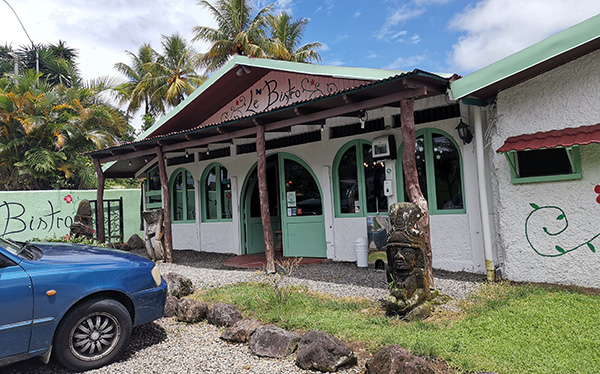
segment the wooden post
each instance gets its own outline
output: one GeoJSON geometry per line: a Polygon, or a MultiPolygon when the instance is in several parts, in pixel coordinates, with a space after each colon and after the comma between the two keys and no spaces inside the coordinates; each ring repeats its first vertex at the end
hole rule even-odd
{"type": "Polygon", "coordinates": [[[97,232],[97,239],[99,243],[105,243],[106,238],[105,235],[104,212],[103,197],[105,180],[103,172],[100,163],[98,159],[93,159],[94,166],[98,181],[96,202],[97,216],[96,228],[97,232]]]}
{"type": "Polygon", "coordinates": [[[425,276],[429,283],[430,288],[434,287],[432,264],[432,257],[430,231],[430,224],[428,204],[420,188],[416,164],[415,153],[415,145],[416,139],[414,117],[414,101],[411,99],[405,99],[400,101],[401,107],[401,130],[403,142],[403,165],[405,185],[410,201],[419,206],[424,213],[423,217],[419,220],[418,225],[424,234],[424,250],[426,263],[425,272],[425,276]]]}
{"type": "Polygon", "coordinates": [[[173,262],[172,253],[173,248],[172,241],[171,213],[171,207],[169,187],[164,156],[161,148],[157,146],[156,150],[158,162],[161,185],[163,206],[164,228],[164,240],[165,260],[168,264],[173,262]]]}
{"type": "Polygon", "coordinates": [[[256,137],[257,161],[257,173],[259,188],[259,195],[261,210],[261,215],[263,230],[263,234],[265,245],[266,267],[267,273],[275,273],[274,256],[273,235],[270,217],[269,201],[267,183],[267,166],[266,155],[265,134],[264,125],[258,125],[258,129],[256,137]]]}

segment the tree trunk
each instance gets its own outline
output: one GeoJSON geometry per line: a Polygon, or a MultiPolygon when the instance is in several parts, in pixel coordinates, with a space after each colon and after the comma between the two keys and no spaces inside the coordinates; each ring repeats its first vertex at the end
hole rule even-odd
{"type": "Polygon", "coordinates": [[[97,220],[96,224],[97,228],[97,239],[99,243],[105,243],[106,239],[105,235],[104,214],[104,210],[103,199],[105,179],[99,160],[93,159],[94,166],[96,173],[98,181],[97,192],[96,204],[97,214],[97,220]]]}
{"type": "Polygon", "coordinates": [[[267,273],[275,273],[274,256],[273,235],[270,217],[269,201],[267,183],[267,170],[265,135],[264,126],[260,125],[259,124],[256,138],[257,160],[257,172],[259,188],[259,194],[261,210],[261,217],[263,229],[263,234],[265,245],[266,267],[267,273]]]}
{"type": "Polygon", "coordinates": [[[164,156],[161,148],[159,146],[157,149],[159,172],[161,183],[164,223],[164,242],[165,260],[168,264],[173,262],[172,253],[173,248],[172,241],[172,230],[170,213],[171,211],[171,206],[169,188],[164,156]]]}
{"type": "Polygon", "coordinates": [[[424,214],[417,224],[424,234],[424,250],[426,263],[425,276],[429,283],[430,288],[434,287],[432,264],[432,257],[430,231],[430,221],[427,201],[423,195],[420,188],[415,157],[415,141],[416,143],[414,116],[414,102],[412,99],[400,100],[401,108],[401,130],[403,141],[403,165],[405,185],[410,201],[420,207],[424,214]]]}

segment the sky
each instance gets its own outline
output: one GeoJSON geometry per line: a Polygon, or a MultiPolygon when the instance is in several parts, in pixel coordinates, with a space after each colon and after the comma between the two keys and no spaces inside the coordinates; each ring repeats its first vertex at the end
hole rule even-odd
{"type": "MultiPolygon", "coordinates": [[[[310,20],[305,31],[303,43],[319,42],[323,45],[320,52],[323,65],[331,65],[406,70],[420,69],[431,72],[454,73],[465,75],[600,13],[600,0],[324,0],[277,0],[274,4],[276,10],[291,13],[294,18],[306,18],[310,20]]],[[[161,36],[178,32],[190,42],[193,36],[193,27],[199,25],[215,27],[216,23],[207,11],[194,0],[0,0],[0,44],[8,43],[15,47],[31,43],[7,3],[15,10],[34,43],[57,43],[60,39],[79,51],[79,67],[84,79],[119,75],[113,67],[116,62],[131,63],[126,51],[136,52],[142,43],[149,42],[157,50],[161,50],[161,36]]],[[[249,0],[256,10],[274,2],[267,0],[249,0]]],[[[208,44],[197,42],[192,44],[199,53],[208,50],[208,44]]]]}

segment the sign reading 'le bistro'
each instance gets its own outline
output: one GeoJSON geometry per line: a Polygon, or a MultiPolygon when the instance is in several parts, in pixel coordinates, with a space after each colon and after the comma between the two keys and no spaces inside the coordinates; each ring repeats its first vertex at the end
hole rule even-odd
{"type": "Polygon", "coordinates": [[[329,77],[303,74],[278,72],[271,72],[256,83],[249,89],[226,105],[223,109],[212,116],[206,123],[218,123],[249,116],[279,107],[284,107],[299,102],[313,99],[351,88],[366,83],[366,81],[349,79],[338,79],[329,77]]]}

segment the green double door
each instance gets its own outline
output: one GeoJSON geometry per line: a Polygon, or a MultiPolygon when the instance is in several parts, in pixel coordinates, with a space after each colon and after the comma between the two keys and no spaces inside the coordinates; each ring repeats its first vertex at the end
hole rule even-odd
{"type": "MultiPolygon", "coordinates": [[[[280,153],[267,157],[267,181],[269,200],[269,207],[274,240],[274,245],[278,245],[278,237],[282,238],[283,255],[287,257],[326,257],[326,243],[321,189],[315,177],[308,167],[299,159],[291,155],[280,153]]],[[[246,182],[243,205],[244,215],[244,242],[247,254],[261,253],[265,251],[257,176],[255,167],[246,182]]]]}

